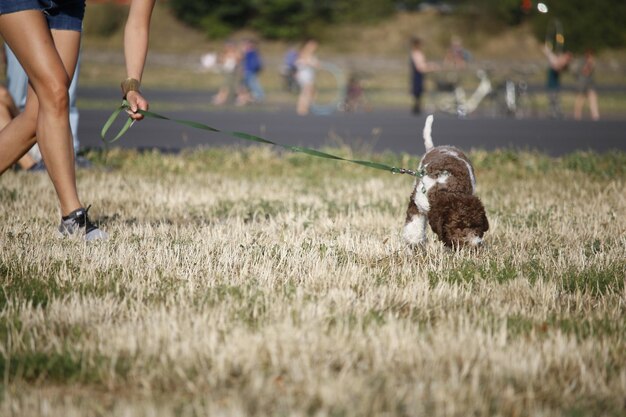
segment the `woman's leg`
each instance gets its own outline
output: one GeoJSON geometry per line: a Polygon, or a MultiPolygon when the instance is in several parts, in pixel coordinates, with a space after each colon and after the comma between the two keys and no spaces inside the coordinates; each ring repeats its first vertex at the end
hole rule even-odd
{"type": "MultiPolygon", "coordinates": [[[[4,87],[0,85],[0,130],[10,123],[12,119],[18,115],[19,111],[16,106],[9,91],[4,87]]],[[[28,170],[37,163],[30,155],[26,154],[18,161],[18,163],[21,169],[28,170]]]]}
{"type": "Polygon", "coordinates": [[[35,132],[49,174],[59,198],[62,215],[67,215],[81,206],[77,193],[75,179],[74,155],[69,123],[68,94],[69,81],[76,65],[81,33],[73,31],[55,31],[53,36],[42,13],[33,9],[9,14],[0,15],[0,33],[10,47],[15,53],[29,77],[30,88],[25,110],[0,132],[0,173],[5,170],[28,150],[34,143],[35,132]]]}
{"type": "Polygon", "coordinates": [[[584,107],[585,96],[583,92],[581,92],[577,94],[574,104],[574,119],[577,120],[581,120],[582,118],[583,107],[584,107]]]}
{"type": "Polygon", "coordinates": [[[300,115],[308,115],[310,107],[313,97],[314,93],[314,88],[313,84],[305,84],[301,86],[301,91],[298,99],[297,108],[297,113],[300,115]]]}
{"type": "Polygon", "coordinates": [[[594,89],[590,89],[588,93],[589,104],[590,108],[591,116],[592,120],[596,121],[600,119],[600,118],[597,93],[594,89]]]}

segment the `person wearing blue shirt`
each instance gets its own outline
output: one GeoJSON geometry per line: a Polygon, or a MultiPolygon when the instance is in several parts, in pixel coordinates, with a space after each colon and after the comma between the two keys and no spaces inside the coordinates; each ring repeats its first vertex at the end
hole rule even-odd
{"type": "Polygon", "coordinates": [[[264,91],[259,82],[258,77],[263,68],[263,66],[256,41],[252,40],[246,40],[244,46],[243,71],[243,81],[244,85],[249,92],[255,102],[262,102],[265,97],[264,91]]]}

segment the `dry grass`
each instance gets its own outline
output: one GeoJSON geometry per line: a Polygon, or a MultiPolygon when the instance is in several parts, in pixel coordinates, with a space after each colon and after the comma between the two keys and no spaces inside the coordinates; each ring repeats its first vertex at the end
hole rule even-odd
{"type": "MultiPolygon", "coordinates": [[[[57,219],[53,191],[45,174],[6,173],[0,180],[0,372],[2,378],[1,416],[164,416],[253,415],[545,416],[624,415],[626,393],[625,306],[626,154],[578,154],[557,160],[530,153],[473,152],[481,194],[491,221],[487,248],[479,254],[448,252],[432,240],[425,249],[409,254],[399,236],[412,180],[359,167],[290,154],[278,155],[265,148],[203,150],[177,155],[120,151],[90,155],[103,168],[78,173],[83,199],[94,205],[92,213],[112,235],[111,241],[90,245],[51,236],[57,219]]],[[[373,155],[374,159],[406,166],[417,163],[406,155],[373,155]]]]}

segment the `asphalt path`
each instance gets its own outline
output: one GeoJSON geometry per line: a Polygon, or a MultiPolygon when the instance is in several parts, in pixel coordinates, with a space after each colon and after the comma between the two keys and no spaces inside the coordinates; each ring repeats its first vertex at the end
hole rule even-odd
{"type": "MultiPolygon", "coordinates": [[[[356,113],[336,113],[325,115],[298,116],[292,108],[266,110],[261,107],[242,109],[216,109],[208,111],[161,111],[153,105],[152,110],[170,117],[198,121],[224,131],[240,131],[260,136],[280,143],[317,148],[328,146],[346,145],[361,150],[404,152],[415,154],[423,153],[421,134],[425,116],[415,116],[402,109],[387,109],[356,113]]],[[[445,114],[436,114],[433,129],[434,144],[451,144],[466,150],[477,149],[517,149],[539,151],[555,157],[576,151],[609,152],[613,150],[626,151],[626,120],[621,119],[589,121],[536,119],[476,118],[459,119],[445,114]]],[[[169,121],[147,119],[134,125],[124,137],[113,145],[125,148],[148,149],[154,148],[175,152],[185,148],[205,146],[242,145],[250,143],[223,133],[212,133],[179,125],[169,121]]],[[[82,91],[79,97],[79,109],[81,97],[112,104],[110,109],[81,109],[79,136],[83,148],[101,148],[103,144],[99,136],[100,129],[114,108],[116,90],[91,89],[82,91]]],[[[207,93],[183,93],[164,91],[149,93],[152,103],[178,103],[192,105],[203,104],[211,96],[207,93]]]]}

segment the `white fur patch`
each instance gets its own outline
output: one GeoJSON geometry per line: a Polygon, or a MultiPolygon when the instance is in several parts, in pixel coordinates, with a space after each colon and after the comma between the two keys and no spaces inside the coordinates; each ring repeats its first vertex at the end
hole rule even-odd
{"type": "Polygon", "coordinates": [[[478,246],[482,244],[483,243],[483,239],[477,236],[475,236],[471,238],[469,242],[472,246],[478,246]]]}
{"type": "Polygon", "coordinates": [[[416,215],[412,217],[410,222],[406,224],[403,230],[403,238],[411,244],[420,244],[426,242],[426,226],[427,220],[426,216],[422,215],[416,215]]]}
{"type": "Polygon", "coordinates": [[[426,175],[420,179],[420,180],[417,184],[416,193],[414,201],[418,208],[423,212],[428,212],[430,208],[427,196],[428,191],[437,184],[445,184],[449,178],[450,174],[445,172],[437,177],[433,177],[426,175]]]}
{"type": "Polygon", "coordinates": [[[433,115],[429,115],[426,119],[425,124],[423,131],[423,136],[426,152],[434,147],[432,137],[432,125],[434,120],[434,116],[433,115]]]}
{"type": "Polygon", "coordinates": [[[422,192],[422,183],[418,184],[418,186],[417,191],[415,195],[414,201],[419,210],[423,212],[428,212],[430,208],[426,192],[422,192]]]}

